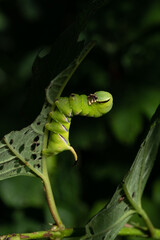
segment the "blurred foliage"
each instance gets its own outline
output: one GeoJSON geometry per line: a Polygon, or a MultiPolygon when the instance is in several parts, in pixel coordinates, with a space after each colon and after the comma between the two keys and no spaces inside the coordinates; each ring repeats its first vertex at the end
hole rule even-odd
{"type": "MultiPolygon", "coordinates": [[[[151,1],[117,0],[110,0],[90,21],[86,29],[81,34],[81,38],[97,40],[97,45],[81,65],[64,91],[63,96],[74,92],[87,94],[102,89],[110,91],[114,97],[114,106],[112,111],[100,119],[74,118],[72,122],[70,141],[79,153],[79,163],[74,167],[71,154],[67,152],[60,155],[49,163],[53,189],[60,214],[67,226],[73,226],[84,225],[92,215],[96,213],[112,195],[116,187],[132,163],[146,132],[151,117],[160,101],[160,2],[156,0],[151,1]]],[[[22,1],[0,0],[0,99],[1,103],[0,132],[1,137],[12,130],[20,129],[33,121],[41,109],[44,95],[39,95],[39,86],[35,89],[32,74],[32,66],[37,53],[45,46],[50,46],[65,29],[74,21],[76,16],[86,5],[86,1],[66,1],[62,0],[52,1],[26,0],[22,1]],[[33,109],[30,103],[36,101],[37,108],[33,109]]],[[[0,203],[1,207],[0,230],[1,234],[11,232],[23,232],[41,230],[48,227],[48,223],[52,221],[45,199],[41,183],[36,179],[20,177],[14,179],[10,179],[0,183],[0,203]]],[[[160,196],[159,163],[157,160],[147,188],[145,192],[144,204],[154,223],[158,228],[158,213],[160,209],[160,196]]]]}

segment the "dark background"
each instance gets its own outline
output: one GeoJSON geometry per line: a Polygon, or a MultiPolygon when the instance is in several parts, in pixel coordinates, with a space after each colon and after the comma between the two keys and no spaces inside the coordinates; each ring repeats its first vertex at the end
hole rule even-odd
{"type": "MultiPolygon", "coordinates": [[[[79,158],[78,164],[74,166],[73,158],[69,152],[62,153],[56,157],[54,162],[49,162],[49,170],[53,184],[53,189],[60,214],[68,227],[77,226],[83,226],[112,196],[117,186],[129,169],[144,138],[149,128],[150,120],[160,101],[160,0],[146,1],[127,0],[119,1],[110,1],[91,18],[86,29],[81,33],[81,37],[90,40],[96,40],[96,46],[79,67],[64,91],[63,95],[68,95],[72,92],[88,94],[98,90],[108,90],[114,95],[114,109],[108,114],[99,119],[93,119],[77,117],[72,120],[70,141],[77,151],[79,158]]],[[[20,1],[0,0],[0,134],[1,138],[10,131],[20,129],[31,123],[40,112],[44,99],[44,87],[48,86],[48,81],[41,83],[36,82],[32,74],[32,67],[35,57],[43,47],[50,46],[75,19],[78,13],[86,7],[87,1],[82,0],[74,1],[67,1],[59,0],[55,1],[29,0],[20,1]]],[[[52,221],[45,199],[43,189],[39,180],[26,177],[17,177],[0,182],[0,234],[43,230],[49,228],[48,223],[52,221]]],[[[143,203],[154,224],[159,228],[160,195],[159,156],[155,165],[143,197],[143,203]]]]}

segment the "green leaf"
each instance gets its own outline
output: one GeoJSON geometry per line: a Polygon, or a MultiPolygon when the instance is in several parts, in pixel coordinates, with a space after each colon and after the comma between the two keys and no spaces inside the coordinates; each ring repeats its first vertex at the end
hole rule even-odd
{"type": "Polygon", "coordinates": [[[108,204],[96,215],[92,218],[86,226],[86,236],[81,239],[92,240],[92,239],[96,240],[100,240],[104,239],[105,240],[110,239],[114,239],[117,235],[120,230],[129,219],[135,212],[135,211],[131,209],[127,202],[124,201],[124,195],[123,191],[121,187],[118,187],[109,204],[108,204]]]}
{"type": "Polygon", "coordinates": [[[124,225],[137,210],[136,206],[140,204],[141,199],[143,191],[154,163],[160,142],[160,106],[154,116],[154,121],[152,125],[146,138],[142,144],[133,164],[128,174],[125,178],[122,185],[118,187],[110,202],[96,215],[92,218],[86,226],[86,235],[81,239],[92,240],[109,240],[115,239],[120,230],[124,225]],[[124,184],[128,192],[129,196],[127,196],[123,188],[124,184]],[[134,201],[134,205],[130,203],[134,201]]]}
{"type": "MultiPolygon", "coordinates": [[[[43,133],[40,134],[38,130],[38,132],[33,129],[31,125],[19,131],[13,131],[10,133],[4,136],[3,140],[0,143],[0,180],[19,175],[23,175],[32,176],[35,174],[39,176],[41,176],[41,157],[42,143],[42,139],[43,133]]],[[[36,124],[31,124],[34,125],[36,124]]]]}
{"type": "Polygon", "coordinates": [[[64,87],[71,77],[74,72],[77,68],[81,62],[92,48],[94,45],[94,43],[90,43],[84,47],[84,48],[74,61],[62,72],[54,79],[51,82],[46,92],[46,98],[48,102],[46,101],[44,105],[40,114],[32,124],[25,128],[19,131],[14,131],[4,136],[0,143],[0,180],[3,180],[7,178],[16,176],[21,175],[31,176],[35,175],[43,178],[42,167],[42,147],[44,131],[44,126],[47,120],[48,114],[51,109],[51,105],[54,101],[56,97],[60,96],[61,92],[62,92],[64,87]]]}
{"type": "Polygon", "coordinates": [[[130,170],[128,174],[124,180],[124,182],[128,191],[130,195],[133,200],[137,205],[141,205],[141,198],[147,181],[153,166],[159,146],[160,142],[160,105],[153,117],[153,121],[154,121],[151,127],[147,136],[141,145],[140,149],[130,170]]]}

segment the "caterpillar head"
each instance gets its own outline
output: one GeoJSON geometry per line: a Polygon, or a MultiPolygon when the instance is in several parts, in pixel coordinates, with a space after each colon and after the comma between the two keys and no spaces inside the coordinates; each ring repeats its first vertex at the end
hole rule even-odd
{"type": "Polygon", "coordinates": [[[94,104],[98,107],[98,111],[102,113],[103,114],[104,114],[111,110],[113,103],[113,99],[112,95],[108,92],[103,91],[99,91],[97,92],[93,93],[95,94],[90,94],[88,97],[88,104],[90,105],[94,104]]]}

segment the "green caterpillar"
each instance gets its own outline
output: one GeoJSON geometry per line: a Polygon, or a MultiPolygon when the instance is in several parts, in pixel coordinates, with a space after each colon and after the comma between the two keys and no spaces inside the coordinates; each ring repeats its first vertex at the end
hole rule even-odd
{"type": "Polygon", "coordinates": [[[55,155],[66,150],[70,150],[73,154],[76,161],[77,159],[77,155],[75,151],[69,142],[69,130],[71,122],[71,118],[75,115],[78,115],[90,117],[99,117],[111,110],[113,103],[113,99],[111,94],[102,90],[88,96],[84,95],[72,94],[68,97],[61,97],[57,99],[54,103],[56,107],[54,111],[50,112],[49,114],[52,120],[51,122],[46,124],[45,126],[50,132],[49,140],[47,149],[43,150],[43,153],[47,155],[55,155]]]}

